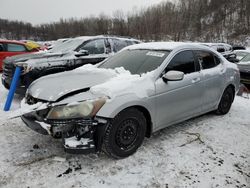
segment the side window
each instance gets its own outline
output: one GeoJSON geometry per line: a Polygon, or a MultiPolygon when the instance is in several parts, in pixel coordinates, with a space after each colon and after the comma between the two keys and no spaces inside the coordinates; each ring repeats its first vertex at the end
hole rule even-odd
{"type": "Polygon", "coordinates": [[[104,39],[96,39],[98,40],[93,40],[88,42],[81,47],[80,49],[82,50],[86,50],[90,53],[88,54],[101,54],[105,53],[104,39]]]}
{"type": "Polygon", "coordinates": [[[181,52],[174,57],[168,65],[165,71],[166,72],[171,71],[169,70],[174,70],[184,72],[185,74],[189,74],[190,73],[195,72],[195,62],[194,55],[192,51],[184,51],[182,52],[181,52]]]}
{"type": "Polygon", "coordinates": [[[0,43],[0,52],[4,51],[4,47],[2,43],[0,43]]]}
{"type": "Polygon", "coordinates": [[[218,65],[219,63],[220,65],[220,59],[218,58],[216,59],[214,55],[212,53],[204,51],[195,51],[196,57],[197,55],[198,60],[201,65],[203,69],[209,69],[214,67],[218,65]]]}
{"type": "Polygon", "coordinates": [[[7,51],[12,52],[24,52],[28,50],[24,47],[25,46],[18,44],[10,43],[8,44],[7,45],[7,51]]]}
{"type": "Polygon", "coordinates": [[[119,51],[128,45],[125,40],[123,40],[113,39],[114,51],[114,52],[118,52],[119,51]]]}
{"type": "Polygon", "coordinates": [[[218,58],[220,57],[214,56],[215,62],[215,64],[216,66],[220,64],[221,62],[222,61],[218,58]]]}

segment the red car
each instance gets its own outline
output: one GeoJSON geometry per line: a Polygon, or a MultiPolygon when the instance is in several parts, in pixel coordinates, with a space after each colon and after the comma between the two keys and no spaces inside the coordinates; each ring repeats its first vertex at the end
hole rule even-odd
{"type": "MultiPolygon", "coordinates": [[[[29,51],[25,45],[25,43],[16,41],[6,40],[0,40],[0,72],[2,72],[3,68],[2,69],[3,61],[6,57],[7,57],[16,55],[25,53],[29,53],[34,52],[34,50],[30,51],[29,51]]],[[[35,51],[37,51],[36,49],[35,51]]]]}

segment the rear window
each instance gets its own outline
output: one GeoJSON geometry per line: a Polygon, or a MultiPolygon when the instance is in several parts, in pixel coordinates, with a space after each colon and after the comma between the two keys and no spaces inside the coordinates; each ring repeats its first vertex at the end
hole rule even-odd
{"type": "Polygon", "coordinates": [[[214,67],[218,65],[219,63],[220,65],[220,60],[219,58],[215,58],[213,54],[209,52],[205,51],[195,51],[196,57],[197,55],[198,60],[201,65],[203,69],[209,69],[214,67]]]}
{"type": "Polygon", "coordinates": [[[115,55],[107,60],[102,64],[98,67],[103,68],[108,68],[112,69],[120,67],[122,67],[126,70],[130,71],[132,75],[133,74],[140,74],[152,71],[159,67],[166,58],[170,52],[171,51],[141,50],[125,50],[115,55]]]}
{"type": "Polygon", "coordinates": [[[12,52],[24,52],[28,50],[24,47],[25,46],[18,44],[10,43],[8,44],[7,45],[7,51],[12,52]]]}

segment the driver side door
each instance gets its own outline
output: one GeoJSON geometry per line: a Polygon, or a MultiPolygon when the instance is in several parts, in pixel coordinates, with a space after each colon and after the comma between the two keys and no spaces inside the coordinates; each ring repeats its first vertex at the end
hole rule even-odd
{"type": "Polygon", "coordinates": [[[167,126],[181,121],[188,118],[192,117],[201,112],[202,96],[202,88],[200,66],[196,60],[194,56],[193,51],[189,50],[184,50],[175,55],[167,66],[164,72],[165,73],[171,70],[174,70],[184,72],[184,76],[183,80],[179,81],[164,81],[161,77],[156,80],[156,100],[156,129],[160,129],[167,126]]]}

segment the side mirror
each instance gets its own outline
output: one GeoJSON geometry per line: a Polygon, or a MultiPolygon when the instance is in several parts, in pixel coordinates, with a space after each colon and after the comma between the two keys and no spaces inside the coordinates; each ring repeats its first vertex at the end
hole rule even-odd
{"type": "Polygon", "coordinates": [[[183,80],[184,76],[184,73],[180,71],[169,71],[163,75],[162,78],[164,82],[173,81],[178,81],[183,80]]]}
{"type": "Polygon", "coordinates": [[[76,57],[87,56],[89,55],[89,52],[86,50],[81,50],[77,52],[75,52],[75,55],[76,57]]]}

